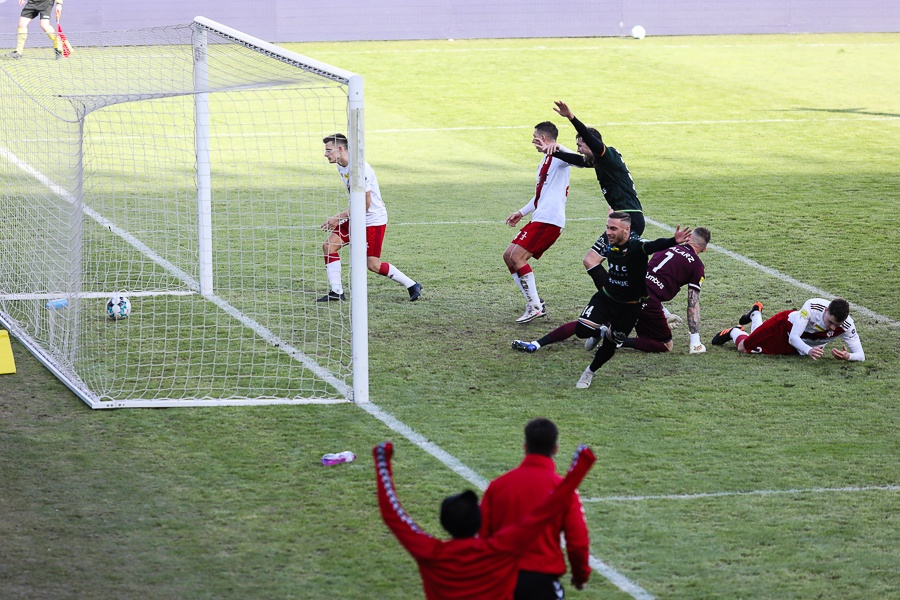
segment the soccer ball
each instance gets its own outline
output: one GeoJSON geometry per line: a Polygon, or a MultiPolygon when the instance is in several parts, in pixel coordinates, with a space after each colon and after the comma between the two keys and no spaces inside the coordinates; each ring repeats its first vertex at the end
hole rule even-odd
{"type": "Polygon", "coordinates": [[[633,38],[639,40],[644,38],[646,34],[644,27],[637,25],[632,28],[631,33],[633,38]]]}
{"type": "Polygon", "coordinates": [[[131,304],[127,297],[120,295],[113,296],[107,301],[106,306],[107,313],[109,317],[115,320],[124,319],[128,317],[131,311],[131,304]]]}

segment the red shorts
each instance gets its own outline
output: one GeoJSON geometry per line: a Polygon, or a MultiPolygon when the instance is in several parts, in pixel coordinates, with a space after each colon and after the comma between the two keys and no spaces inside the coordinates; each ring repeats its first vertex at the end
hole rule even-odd
{"type": "Polygon", "coordinates": [[[557,226],[545,223],[532,221],[523,227],[518,233],[512,241],[512,243],[520,246],[532,254],[535,259],[539,259],[545,251],[551,247],[560,236],[562,229],[557,226]]]}
{"type": "Polygon", "coordinates": [[[789,343],[789,337],[792,325],[788,319],[791,310],[786,310],[778,313],[766,320],[743,340],[744,352],[756,354],[785,355],[798,354],[797,349],[789,343]]]}
{"type": "MultiPolygon", "coordinates": [[[[382,225],[368,226],[366,228],[367,251],[366,255],[368,256],[380,258],[386,229],[386,224],[382,225]]],[[[349,232],[349,220],[345,220],[332,232],[338,235],[343,246],[350,242],[349,232]]]]}

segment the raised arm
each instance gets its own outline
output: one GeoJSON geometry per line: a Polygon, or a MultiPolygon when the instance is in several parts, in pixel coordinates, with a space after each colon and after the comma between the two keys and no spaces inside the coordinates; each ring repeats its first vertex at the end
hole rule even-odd
{"type": "Polygon", "coordinates": [[[385,523],[405,549],[414,557],[418,558],[422,557],[426,558],[432,556],[440,546],[441,542],[424,532],[405,511],[402,507],[395,491],[392,475],[391,459],[393,452],[393,446],[391,442],[387,441],[373,447],[373,456],[375,465],[378,501],[382,517],[385,523]]]}
{"type": "Polygon", "coordinates": [[[555,106],[554,110],[559,114],[569,120],[575,128],[578,135],[591,150],[595,157],[601,157],[605,151],[605,147],[602,138],[599,134],[589,130],[587,126],[578,119],[564,101],[555,101],[555,106]]]}

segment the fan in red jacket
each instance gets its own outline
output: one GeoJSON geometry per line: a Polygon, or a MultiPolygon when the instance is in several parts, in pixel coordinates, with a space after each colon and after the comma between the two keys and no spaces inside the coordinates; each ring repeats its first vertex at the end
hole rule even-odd
{"type": "Polygon", "coordinates": [[[425,595],[428,600],[462,599],[471,600],[511,600],[515,589],[521,555],[551,521],[568,507],[578,486],[597,459],[588,447],[579,447],[568,473],[558,487],[533,511],[518,523],[504,527],[489,538],[476,537],[482,521],[476,493],[468,491],[446,498],[441,505],[441,524],[453,538],[445,542],[424,532],[403,509],[394,489],[391,464],[393,445],[389,441],[373,447],[379,506],[384,521],[403,546],[417,562],[422,578],[425,595]]]}
{"type": "MultiPolygon", "coordinates": [[[[524,430],[525,438],[524,448],[526,455],[520,466],[493,480],[486,490],[481,502],[482,524],[479,536],[487,539],[505,526],[521,520],[551,494],[563,478],[557,474],[553,456],[558,450],[558,429],[553,422],[545,418],[536,418],[527,423],[524,430]]],[[[590,577],[589,555],[589,536],[580,499],[576,492],[564,510],[560,512],[525,551],[519,565],[518,583],[515,594],[515,600],[546,599],[554,600],[565,597],[560,579],[566,572],[566,565],[561,546],[560,533],[565,535],[566,549],[572,568],[572,586],[581,590],[590,577]]]]}

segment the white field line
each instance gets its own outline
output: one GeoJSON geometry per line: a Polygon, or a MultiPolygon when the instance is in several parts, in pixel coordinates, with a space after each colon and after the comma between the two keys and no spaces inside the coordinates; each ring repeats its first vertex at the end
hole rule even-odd
{"type": "MultiPolygon", "coordinates": [[[[531,51],[545,53],[549,50],[554,52],[565,51],[601,51],[624,50],[640,50],[639,42],[630,41],[617,45],[570,45],[566,46],[542,45],[515,47],[498,47],[454,48],[446,46],[414,49],[406,48],[388,48],[373,50],[356,50],[354,54],[366,55],[395,54],[468,53],[526,52],[531,51]]],[[[891,47],[899,44],[890,42],[862,42],[858,43],[782,43],[760,44],[664,44],[656,46],[656,48],[716,50],[726,48],[804,48],[891,47]]],[[[478,42],[483,40],[431,40],[431,42],[456,45],[471,42],[478,42]]],[[[346,56],[346,52],[322,50],[315,52],[316,56],[346,56]]],[[[674,39],[680,36],[659,36],[674,39]]],[[[620,37],[630,38],[623,33],[620,37]]]]}
{"type": "MultiPolygon", "coordinates": [[[[599,122],[594,125],[601,127],[673,127],[703,125],[743,125],[766,124],[807,124],[853,122],[869,122],[900,121],[900,116],[857,112],[855,116],[812,118],[731,119],[709,120],[695,120],[599,122]]],[[[502,125],[476,126],[468,126],[421,128],[367,129],[367,134],[426,133],[513,130],[530,130],[534,127],[530,125],[502,125]]],[[[212,136],[217,139],[234,139],[273,138],[285,136],[318,139],[325,134],[310,131],[303,133],[263,132],[219,133],[212,136]]],[[[137,140],[144,139],[141,135],[113,136],[100,133],[91,135],[93,140],[101,140],[106,137],[120,141],[137,140]]],[[[24,141],[39,143],[49,143],[57,140],[48,138],[30,138],[24,141]]],[[[185,139],[193,139],[193,135],[172,133],[166,137],[185,139]]]]}
{"type": "Polygon", "coordinates": [[[780,490],[729,491],[688,494],[674,494],[631,496],[610,496],[591,498],[582,498],[583,502],[597,503],[602,502],[636,502],[658,500],[687,500],[739,496],[763,496],[834,493],[850,493],[876,491],[883,491],[896,492],[900,491],[900,485],[883,485],[876,486],[821,487],[780,490]]]}
{"type": "MultiPolygon", "coordinates": [[[[777,270],[759,263],[749,258],[720,246],[710,244],[708,248],[787,283],[811,293],[814,297],[834,298],[838,295],[798,280],[777,270]]],[[[495,224],[503,224],[502,220],[498,220],[413,222],[405,223],[388,223],[392,227],[413,226],[450,226],[457,225],[461,226],[495,224]]],[[[851,308],[856,312],[894,327],[900,327],[900,323],[896,320],[878,313],[862,305],[850,302],[851,308]]],[[[675,228],[667,224],[645,217],[646,222],[668,232],[674,232],[675,228]]],[[[586,217],[582,218],[568,219],[568,221],[590,221],[605,222],[605,218],[597,217],[586,217]]]]}
{"type": "MultiPolygon", "coordinates": [[[[747,124],[811,123],[867,121],[900,121],[900,116],[880,115],[868,115],[860,112],[861,116],[853,117],[830,117],[814,119],[810,118],[746,119],[702,120],[656,121],[622,122],[603,122],[595,125],[599,127],[638,127],[710,125],[747,124]]],[[[465,131],[475,131],[521,129],[531,130],[534,126],[524,125],[499,125],[497,126],[469,126],[429,128],[372,129],[367,131],[368,134],[418,133],[465,131]]]]}

